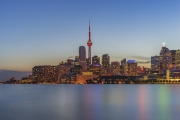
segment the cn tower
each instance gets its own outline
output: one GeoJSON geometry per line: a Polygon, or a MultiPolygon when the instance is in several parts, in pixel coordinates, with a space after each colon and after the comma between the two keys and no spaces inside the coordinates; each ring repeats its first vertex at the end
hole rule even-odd
{"type": "Polygon", "coordinates": [[[89,38],[87,43],[88,49],[88,58],[90,62],[91,65],[91,47],[92,45],[91,38],[90,25],[90,20],[89,23],[89,38]]]}

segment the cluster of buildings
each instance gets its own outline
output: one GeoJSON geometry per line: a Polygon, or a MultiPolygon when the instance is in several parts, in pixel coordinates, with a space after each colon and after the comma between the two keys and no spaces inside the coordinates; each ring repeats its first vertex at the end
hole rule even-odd
{"type": "MultiPolygon", "coordinates": [[[[76,84],[99,83],[130,83],[130,81],[136,83],[136,81],[141,81],[158,82],[162,83],[163,81],[167,82],[168,80],[170,84],[171,81],[180,81],[180,50],[170,50],[163,44],[159,55],[153,56],[151,58],[151,68],[147,68],[138,66],[138,63],[134,60],[128,60],[124,59],[120,61],[116,61],[110,62],[110,57],[108,54],[104,54],[100,57],[96,55],[91,57],[91,49],[92,43],[91,39],[90,24],[89,25],[89,38],[87,43],[88,51],[88,56],[86,56],[86,50],[85,46],[79,46],[79,55],[74,58],[70,57],[64,62],[62,61],[59,65],[55,66],[46,65],[44,66],[34,66],[32,69],[32,75],[28,77],[22,78],[21,83],[34,83],[43,84],[48,83],[55,84],[59,83],[60,84],[76,84]]],[[[137,83],[143,83],[139,82],[137,83]]]]}

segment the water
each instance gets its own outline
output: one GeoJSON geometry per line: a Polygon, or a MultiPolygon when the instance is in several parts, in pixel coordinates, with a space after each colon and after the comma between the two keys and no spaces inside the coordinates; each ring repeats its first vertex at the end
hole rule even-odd
{"type": "Polygon", "coordinates": [[[180,85],[127,85],[112,85],[107,85],[0,85],[0,120],[180,120],[180,85]]]}

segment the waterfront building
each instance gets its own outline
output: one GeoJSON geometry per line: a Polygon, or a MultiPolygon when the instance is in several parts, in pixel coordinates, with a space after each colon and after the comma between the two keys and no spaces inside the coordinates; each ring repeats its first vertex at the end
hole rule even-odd
{"type": "Polygon", "coordinates": [[[34,78],[35,81],[40,82],[57,82],[58,78],[58,67],[56,66],[44,65],[46,66],[36,66],[32,68],[32,74],[34,78]]]}
{"type": "Polygon", "coordinates": [[[137,62],[136,64],[135,60],[129,60],[127,61],[127,65],[128,71],[127,69],[128,76],[137,76],[137,62]]]}
{"type": "Polygon", "coordinates": [[[151,59],[151,70],[154,71],[160,71],[160,56],[152,56],[151,59]]]}
{"type": "Polygon", "coordinates": [[[111,62],[111,71],[112,75],[120,75],[120,66],[119,62],[115,61],[116,62],[111,62]]]}

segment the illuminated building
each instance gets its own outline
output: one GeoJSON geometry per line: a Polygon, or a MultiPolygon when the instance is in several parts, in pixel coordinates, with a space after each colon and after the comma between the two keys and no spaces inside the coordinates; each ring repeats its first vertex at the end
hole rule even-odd
{"type": "Polygon", "coordinates": [[[80,59],[79,61],[79,56],[75,56],[74,66],[75,65],[80,65],[79,63],[80,59]]]}
{"type": "Polygon", "coordinates": [[[92,43],[91,38],[90,25],[90,21],[89,24],[89,38],[87,43],[88,49],[88,58],[90,62],[91,65],[91,49],[92,43]]]}
{"type": "Polygon", "coordinates": [[[126,75],[127,67],[126,63],[126,59],[123,59],[121,62],[121,67],[120,65],[121,70],[119,71],[121,71],[121,75],[126,75]]]}
{"type": "Polygon", "coordinates": [[[169,69],[169,67],[172,62],[171,52],[169,50],[165,45],[165,43],[164,43],[162,48],[160,52],[160,72],[163,73],[163,71],[169,69]]]}
{"type": "Polygon", "coordinates": [[[83,69],[83,71],[86,71],[87,70],[86,63],[86,50],[84,46],[80,46],[79,49],[79,62],[83,69]]]}
{"type": "Polygon", "coordinates": [[[151,59],[151,70],[154,71],[159,71],[160,69],[160,56],[152,56],[151,59]]]}
{"type": "Polygon", "coordinates": [[[66,67],[64,62],[62,61],[58,66],[58,82],[60,82],[60,76],[64,75],[65,73],[66,75],[66,67]]]}
{"type": "Polygon", "coordinates": [[[111,62],[111,73],[114,75],[120,75],[120,66],[119,62],[115,61],[116,62],[111,62]]]}
{"type": "Polygon", "coordinates": [[[177,50],[175,56],[175,63],[178,67],[179,70],[180,68],[180,50],[177,50]]]}
{"type": "Polygon", "coordinates": [[[92,64],[90,66],[90,70],[89,71],[94,73],[92,74],[100,75],[101,64],[100,63],[100,58],[97,56],[93,56],[92,59],[92,64]]]}
{"type": "Polygon", "coordinates": [[[92,65],[95,66],[98,64],[100,64],[100,57],[99,57],[95,55],[95,56],[92,57],[92,65]]]}
{"type": "Polygon", "coordinates": [[[102,54],[102,71],[101,69],[102,73],[101,74],[105,75],[110,73],[110,58],[108,54],[104,54],[103,56],[102,54]]]}
{"type": "Polygon", "coordinates": [[[175,60],[176,50],[170,50],[172,59],[172,64],[175,64],[175,60]]]}
{"type": "Polygon", "coordinates": [[[57,76],[58,72],[58,68],[57,66],[53,66],[47,65],[49,66],[37,66],[33,67],[32,71],[32,75],[33,75],[35,81],[40,82],[56,82],[58,78],[58,74],[57,76]]]}
{"type": "Polygon", "coordinates": [[[127,62],[127,66],[128,70],[127,73],[128,71],[128,76],[137,76],[137,62],[136,64],[135,60],[128,60],[127,62]]]}

